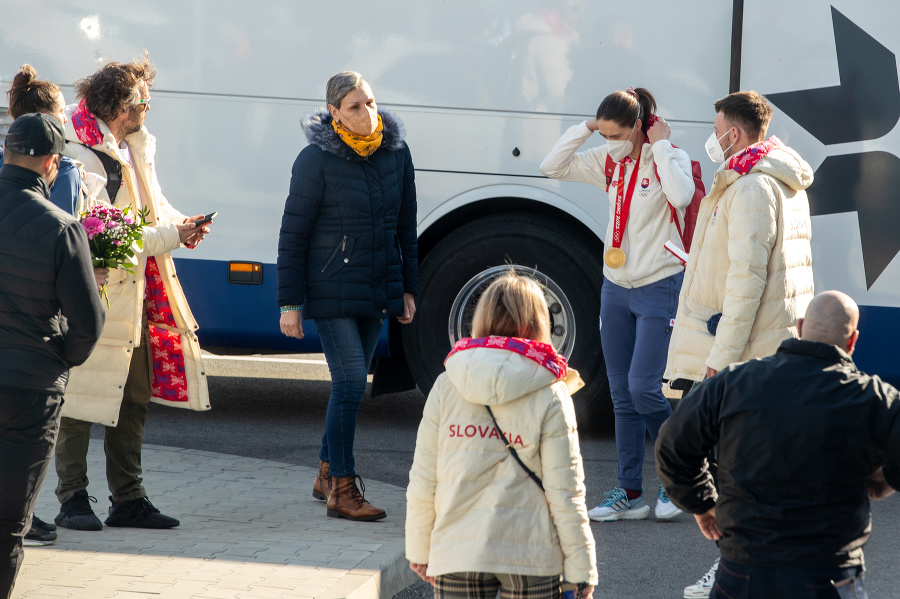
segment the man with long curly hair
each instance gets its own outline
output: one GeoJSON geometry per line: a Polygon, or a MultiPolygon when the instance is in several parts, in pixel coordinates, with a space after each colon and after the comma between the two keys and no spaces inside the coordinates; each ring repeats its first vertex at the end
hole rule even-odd
{"type": "Polygon", "coordinates": [[[195,332],[197,327],[178,282],[170,252],[182,246],[195,247],[210,230],[174,209],[162,194],[155,170],[156,141],[143,125],[150,108],[150,93],[156,71],[147,55],[128,63],[111,62],[75,84],[80,101],[71,109],[66,138],[75,144],[88,179],[96,183],[85,206],[102,205],[130,206],[146,213],[142,247],[136,249],[134,273],[119,268],[111,271],[106,289],[109,302],[106,324],[96,352],[83,366],[73,370],[67,393],[56,452],[56,465],[59,481],[56,493],[62,505],[55,524],[76,530],[101,530],[102,524],[91,508],[88,492],[87,453],[93,421],[105,425],[106,472],[111,504],[106,526],[168,529],[179,525],[179,520],[162,514],[152,505],[142,484],[141,447],[150,400],[202,410],[209,407],[208,394],[195,332]]]}

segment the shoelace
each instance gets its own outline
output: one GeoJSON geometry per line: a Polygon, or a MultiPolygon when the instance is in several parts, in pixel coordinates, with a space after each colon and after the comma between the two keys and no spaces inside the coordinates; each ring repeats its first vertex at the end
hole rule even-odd
{"type": "Polygon", "coordinates": [[[359,475],[354,475],[353,479],[353,483],[351,486],[351,495],[354,499],[358,499],[362,501],[365,501],[364,495],[365,491],[365,487],[364,483],[362,479],[359,475]],[[356,484],[357,480],[360,483],[358,488],[356,484]]]}
{"type": "Polygon", "coordinates": [[[702,585],[711,585],[715,577],[719,562],[717,560],[708,572],[699,580],[697,584],[702,585]]]}
{"type": "Polygon", "coordinates": [[[72,511],[73,515],[82,515],[93,514],[93,511],[88,502],[97,503],[97,499],[92,496],[81,496],[87,500],[83,502],[79,501],[74,503],[72,507],[72,511]]]}
{"type": "Polygon", "coordinates": [[[151,512],[158,513],[159,511],[150,501],[147,497],[143,497],[142,500],[145,509],[149,508],[150,513],[151,512]]]}
{"type": "Polygon", "coordinates": [[[623,499],[627,499],[627,495],[624,489],[618,487],[608,491],[604,495],[604,499],[601,505],[604,506],[611,506],[619,501],[623,499]]]}

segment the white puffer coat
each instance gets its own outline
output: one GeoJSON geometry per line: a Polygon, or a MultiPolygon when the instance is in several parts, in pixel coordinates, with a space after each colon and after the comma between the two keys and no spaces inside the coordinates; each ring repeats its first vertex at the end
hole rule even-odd
{"type": "Polygon", "coordinates": [[[712,190],[702,201],[680,296],[674,330],[669,346],[666,379],[704,380],[707,366],[718,371],[733,363],[773,354],[784,339],[797,336],[796,325],[813,296],[813,278],[811,248],[811,220],[806,190],[813,181],[813,170],[795,151],[779,143],[744,175],[723,166],[716,172],[712,190]],[[715,336],[708,331],[707,320],[722,313],[715,336]]]}
{"type": "Polygon", "coordinates": [[[509,350],[483,347],[460,351],[447,358],[446,371],[437,380],[424,407],[407,494],[406,544],[407,560],[428,565],[429,576],[469,571],[539,576],[563,575],[567,581],[597,583],[595,547],[587,515],[583,469],[571,393],[584,385],[573,370],[562,380],[537,362],[509,350]],[[498,436],[486,407],[490,405],[499,425],[526,465],[542,480],[544,491],[519,467],[498,436]]]}
{"type": "MultiPolygon", "coordinates": [[[[199,346],[195,332],[198,328],[176,276],[174,265],[169,252],[181,246],[176,224],[181,224],[186,217],[173,208],[162,194],[155,171],[156,140],[145,128],[125,137],[134,168],[119,157],[113,142],[114,138],[106,125],[98,119],[97,124],[105,139],[96,149],[114,158],[122,167],[122,184],[116,196],[115,205],[123,208],[130,205],[149,208],[148,220],[152,225],[143,228],[143,247],[132,275],[123,269],[110,270],[109,281],[106,287],[109,301],[104,330],[96,349],[83,365],[72,369],[62,410],[62,416],[116,426],[133,348],[141,343],[141,328],[145,313],[145,270],[148,257],[155,256],[165,292],[175,320],[175,327],[163,327],[178,335],[185,364],[184,373],[157,373],[158,376],[184,376],[188,397],[166,398],[155,395],[152,400],[162,404],[199,410],[209,409],[208,389],[199,346]]],[[[82,209],[98,204],[110,204],[105,187],[106,172],[99,158],[78,140],[70,117],[65,134],[76,150],[86,172],[85,186],[93,196],[86,200],[82,209]]]]}

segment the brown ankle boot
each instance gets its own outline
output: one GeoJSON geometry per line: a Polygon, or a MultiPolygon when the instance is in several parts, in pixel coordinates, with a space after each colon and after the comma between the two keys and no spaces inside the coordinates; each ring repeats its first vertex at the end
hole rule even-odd
{"type": "Polygon", "coordinates": [[[329,474],[329,462],[320,461],[319,469],[316,478],[314,482],[312,495],[315,499],[322,500],[327,500],[329,494],[330,494],[332,483],[329,474]]]}
{"type": "Polygon", "coordinates": [[[331,476],[332,485],[331,492],[327,501],[327,517],[344,518],[356,521],[375,521],[386,517],[386,513],[382,510],[374,507],[366,500],[355,483],[357,478],[364,493],[365,487],[360,476],[336,478],[331,476]]]}

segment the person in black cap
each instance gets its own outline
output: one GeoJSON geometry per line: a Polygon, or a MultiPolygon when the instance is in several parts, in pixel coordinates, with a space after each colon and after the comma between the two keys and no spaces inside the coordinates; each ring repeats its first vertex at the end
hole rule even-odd
{"type": "Polygon", "coordinates": [[[9,598],[23,557],[22,542],[55,445],[59,424],[59,415],[70,368],[83,363],[94,349],[103,327],[105,316],[95,282],[86,234],[81,224],[48,200],[58,169],[61,155],[70,155],[61,123],[51,115],[29,114],[18,117],[10,127],[4,146],[5,165],[0,170],[0,481],[0,557],[0,598],[9,598]]]}

